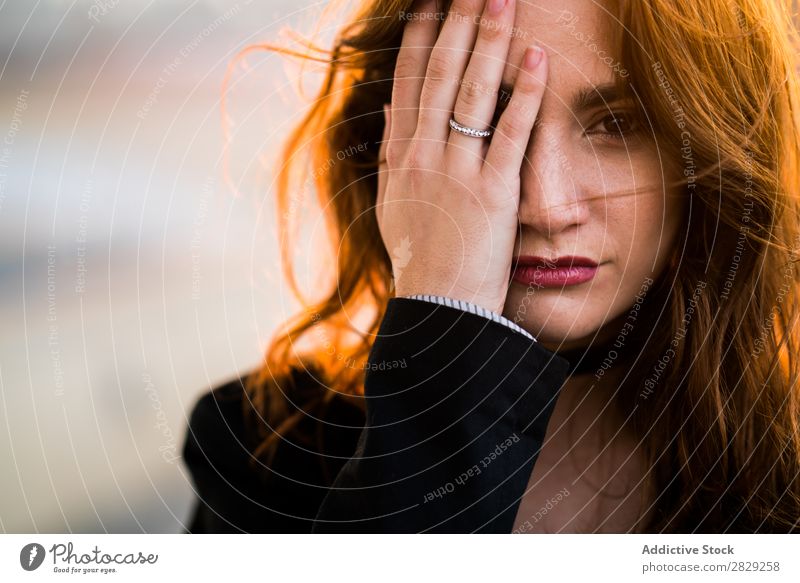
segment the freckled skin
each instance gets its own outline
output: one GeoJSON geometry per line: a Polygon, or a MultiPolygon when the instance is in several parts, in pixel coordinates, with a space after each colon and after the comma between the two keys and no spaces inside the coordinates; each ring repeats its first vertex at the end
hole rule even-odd
{"type": "Polygon", "coordinates": [[[592,281],[564,288],[535,289],[512,281],[502,314],[531,332],[547,349],[577,348],[612,337],[618,330],[613,321],[627,313],[646,278],[655,279],[669,261],[681,222],[684,200],[674,192],[665,191],[665,185],[674,177],[663,170],[668,153],[660,150],[645,128],[617,140],[588,134],[587,130],[614,113],[630,109],[630,105],[609,102],[591,109],[575,108],[574,96],[583,90],[613,82],[615,77],[609,31],[612,21],[597,3],[587,0],[566,0],[555,5],[544,0],[517,2],[516,27],[503,80],[507,85],[513,82],[525,47],[536,41],[546,48],[550,61],[547,88],[526,153],[527,159],[522,168],[519,214],[520,228],[514,255],[536,255],[544,257],[586,256],[602,264],[592,281]]]}
{"type": "MultiPolygon", "coordinates": [[[[556,7],[544,0],[518,1],[516,23],[519,33],[513,38],[503,81],[512,84],[525,47],[534,41],[543,44],[551,60],[547,88],[526,153],[527,161],[522,168],[519,212],[520,230],[514,255],[535,255],[548,258],[573,255],[587,257],[602,264],[590,282],[564,288],[531,288],[515,281],[511,283],[503,314],[535,335],[540,343],[551,350],[583,347],[613,338],[647,278],[654,279],[662,272],[674,250],[686,202],[677,193],[664,187],[676,177],[667,171],[669,156],[644,129],[614,140],[588,132],[603,118],[631,107],[620,100],[591,108],[576,107],[576,93],[614,82],[615,71],[601,56],[611,57],[608,15],[592,0],[564,0],[556,7]]],[[[654,493],[644,491],[641,480],[647,471],[636,440],[610,403],[623,371],[612,368],[600,383],[584,374],[566,380],[547,428],[546,439],[519,507],[513,530],[520,532],[627,532],[641,529],[636,520],[647,512],[654,493]],[[571,494],[541,513],[555,494],[566,487],[571,494]]]]}

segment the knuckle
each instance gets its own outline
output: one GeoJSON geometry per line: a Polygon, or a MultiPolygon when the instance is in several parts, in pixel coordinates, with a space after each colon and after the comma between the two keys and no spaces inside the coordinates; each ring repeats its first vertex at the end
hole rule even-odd
{"type": "Polygon", "coordinates": [[[496,133],[500,135],[505,140],[516,142],[522,139],[527,133],[527,124],[523,123],[525,121],[517,116],[509,115],[508,110],[500,119],[497,124],[496,133]]]}
{"type": "Polygon", "coordinates": [[[449,74],[453,69],[453,63],[451,57],[439,50],[434,50],[430,56],[427,68],[427,76],[434,81],[439,81],[447,78],[449,74]]]}
{"type": "Polygon", "coordinates": [[[385,151],[386,163],[389,168],[396,168],[401,161],[403,154],[403,148],[398,140],[389,140],[386,144],[385,151]]]}
{"type": "Polygon", "coordinates": [[[537,115],[537,109],[534,102],[524,99],[518,92],[517,95],[509,98],[505,105],[504,111],[500,117],[499,123],[511,123],[517,126],[528,126],[537,115]]]}
{"type": "Polygon", "coordinates": [[[483,38],[490,42],[494,42],[504,36],[504,31],[499,22],[487,19],[488,18],[480,18],[479,33],[483,38]]]}
{"type": "Polygon", "coordinates": [[[417,64],[414,59],[410,56],[402,54],[404,55],[398,55],[395,66],[395,71],[394,75],[396,79],[409,79],[414,77],[419,74],[417,71],[417,64]]]}
{"type": "Polygon", "coordinates": [[[474,190],[481,191],[481,185],[479,182],[481,175],[481,169],[484,163],[483,156],[467,152],[457,147],[448,147],[445,150],[441,165],[436,169],[445,175],[453,178],[454,180],[452,184],[453,188],[466,188],[474,190]]]}
{"type": "Polygon", "coordinates": [[[471,107],[477,106],[487,95],[489,93],[488,88],[480,79],[469,79],[462,83],[459,95],[464,105],[471,107]]]}
{"type": "Polygon", "coordinates": [[[468,15],[480,14],[482,8],[485,0],[453,0],[449,12],[451,15],[455,15],[462,19],[471,20],[471,19],[468,15]]]}

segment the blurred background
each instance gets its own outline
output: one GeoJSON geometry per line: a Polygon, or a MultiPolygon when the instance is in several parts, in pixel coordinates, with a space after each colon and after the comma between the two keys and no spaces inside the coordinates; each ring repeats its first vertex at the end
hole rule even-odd
{"type": "Polygon", "coordinates": [[[124,0],[7,0],[0,3],[0,453],[0,532],[181,532],[194,503],[193,487],[180,458],[188,412],[201,393],[256,366],[273,330],[294,308],[280,279],[271,180],[277,148],[303,108],[296,89],[302,84],[311,100],[316,81],[312,66],[301,79],[299,63],[264,50],[248,53],[231,71],[223,117],[221,99],[226,68],[242,48],[262,41],[290,45],[284,32],[288,26],[328,46],[334,29],[318,28],[325,3],[308,0],[124,0]]]}

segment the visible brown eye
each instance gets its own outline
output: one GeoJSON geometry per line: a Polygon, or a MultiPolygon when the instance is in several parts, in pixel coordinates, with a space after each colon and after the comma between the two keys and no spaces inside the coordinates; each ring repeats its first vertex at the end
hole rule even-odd
{"type": "Polygon", "coordinates": [[[619,112],[604,117],[587,132],[590,134],[604,134],[610,138],[623,138],[638,130],[638,125],[634,118],[629,113],[619,112]]]}

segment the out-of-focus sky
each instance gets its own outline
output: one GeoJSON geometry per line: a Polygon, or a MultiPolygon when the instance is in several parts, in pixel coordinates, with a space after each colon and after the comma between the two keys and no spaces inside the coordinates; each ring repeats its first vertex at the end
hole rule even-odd
{"type": "MultiPolygon", "coordinates": [[[[270,179],[277,147],[301,110],[295,93],[297,66],[273,53],[256,53],[235,69],[228,103],[230,170],[224,177],[220,89],[226,66],[241,47],[258,42],[285,42],[279,31],[288,26],[305,33],[314,32],[324,4],[310,0],[159,0],[13,0],[0,3],[0,434],[0,532],[180,532],[195,496],[180,458],[187,413],[200,393],[255,366],[270,335],[294,306],[280,280],[270,179]]],[[[331,31],[326,28],[316,39],[329,39],[331,31]]]]}

